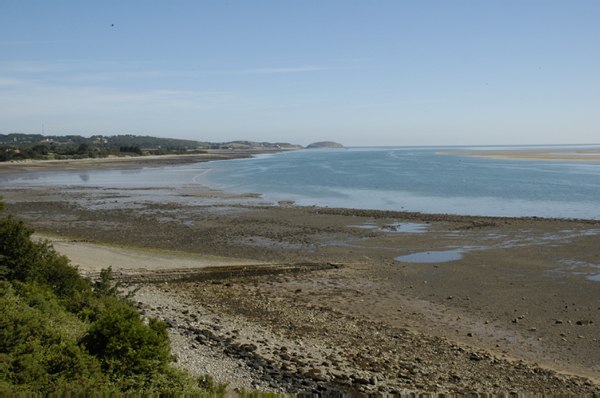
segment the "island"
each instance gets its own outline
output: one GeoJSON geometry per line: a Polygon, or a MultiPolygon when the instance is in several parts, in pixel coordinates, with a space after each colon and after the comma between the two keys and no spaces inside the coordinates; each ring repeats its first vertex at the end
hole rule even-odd
{"type": "Polygon", "coordinates": [[[343,148],[345,147],[341,144],[336,142],[330,141],[324,141],[320,142],[317,142],[310,144],[306,147],[307,149],[328,148],[343,148]]]}

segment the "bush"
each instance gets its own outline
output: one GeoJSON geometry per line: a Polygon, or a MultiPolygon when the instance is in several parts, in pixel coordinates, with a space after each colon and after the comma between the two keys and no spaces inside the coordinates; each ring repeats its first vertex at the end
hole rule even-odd
{"type": "Polygon", "coordinates": [[[82,342],[89,352],[101,360],[103,369],[110,373],[117,373],[124,375],[145,374],[156,368],[164,368],[170,360],[170,347],[165,323],[152,319],[148,326],[143,323],[138,312],[126,303],[119,303],[111,311],[106,313],[93,323],[82,342]]]}
{"type": "Polygon", "coordinates": [[[121,391],[145,393],[171,391],[175,392],[190,391],[196,390],[198,386],[188,374],[176,369],[169,364],[174,358],[170,353],[170,343],[167,332],[167,324],[151,317],[146,326],[138,312],[127,303],[120,301],[111,310],[106,312],[96,321],[92,323],[88,332],[81,342],[88,352],[99,359],[103,370],[121,391]]]}
{"type": "Polygon", "coordinates": [[[69,260],[56,252],[48,242],[34,242],[30,240],[33,230],[9,217],[0,221],[0,261],[2,281],[0,281],[0,393],[28,392],[65,394],[70,393],[82,394],[116,392],[173,394],[202,392],[201,387],[213,391],[215,387],[205,379],[198,381],[171,365],[170,343],[166,324],[156,319],[143,319],[113,283],[111,267],[101,270],[100,280],[93,284],[79,275],[77,269],[69,265],[69,260]]]}
{"type": "MultiPolygon", "coordinates": [[[[103,386],[108,382],[108,378],[102,374],[100,362],[80,348],[74,339],[54,326],[53,318],[61,316],[60,310],[50,315],[46,312],[28,305],[22,298],[16,295],[10,283],[0,281],[0,353],[0,392],[23,392],[42,391],[48,393],[82,393],[107,390],[103,386]]],[[[46,306],[59,308],[58,304],[50,302],[46,306]]]]}
{"type": "Polygon", "coordinates": [[[41,242],[33,242],[30,238],[34,230],[25,226],[22,221],[16,221],[10,217],[0,221],[0,271],[3,277],[10,281],[18,281],[29,284],[34,283],[50,287],[57,296],[74,304],[80,302],[87,295],[91,294],[91,287],[78,273],[78,269],[70,265],[67,257],[57,253],[47,241],[41,242]]]}

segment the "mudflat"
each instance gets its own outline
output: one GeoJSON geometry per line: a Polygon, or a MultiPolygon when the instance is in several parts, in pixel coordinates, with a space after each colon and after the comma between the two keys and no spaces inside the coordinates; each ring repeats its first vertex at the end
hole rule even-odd
{"type": "MultiPolygon", "coordinates": [[[[98,262],[86,268],[84,245],[93,245],[88,254],[112,250],[109,266],[131,270],[158,269],[157,252],[163,254],[165,269],[248,265],[246,273],[238,267],[224,280],[197,279],[169,277],[168,285],[148,285],[145,297],[153,297],[154,304],[139,303],[150,314],[178,319],[179,330],[199,330],[196,322],[182,313],[201,305],[213,316],[268,333],[271,340],[246,341],[267,362],[278,371],[261,377],[261,387],[295,391],[282,380],[284,372],[320,383],[361,392],[388,391],[600,393],[600,220],[481,217],[295,206],[285,201],[280,205],[263,201],[258,194],[236,195],[200,187],[165,194],[159,202],[152,199],[156,194],[141,190],[62,187],[2,188],[9,213],[33,226],[39,234],[60,240],[57,249],[70,245],[84,247],[77,262],[83,271],[98,270],[98,262]],[[157,309],[162,294],[180,311],[157,309]],[[252,273],[253,265],[273,264],[272,272],[252,273]],[[193,264],[194,258],[216,260],[193,264]],[[126,253],[135,247],[135,256],[126,253]]],[[[231,333],[220,340],[234,341],[231,333]]],[[[144,283],[143,277],[129,282],[144,283]]]]}

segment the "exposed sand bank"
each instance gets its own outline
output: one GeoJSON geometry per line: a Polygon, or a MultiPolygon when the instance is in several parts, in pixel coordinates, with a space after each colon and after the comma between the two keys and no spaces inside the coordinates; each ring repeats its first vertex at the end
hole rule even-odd
{"type": "Polygon", "coordinates": [[[115,270],[140,272],[165,269],[185,269],[264,264],[264,262],[207,255],[126,248],[87,242],[74,239],[67,239],[54,236],[35,234],[33,239],[47,240],[54,246],[55,250],[69,258],[72,265],[83,271],[97,271],[112,266],[115,270]]]}
{"type": "Polygon", "coordinates": [[[461,155],[471,157],[476,157],[502,159],[531,160],[546,161],[561,161],[584,162],[600,162],[600,149],[581,149],[567,150],[561,149],[559,150],[515,150],[487,151],[470,151],[448,152],[439,152],[436,154],[453,155],[461,155]]]}
{"type": "MultiPolygon", "coordinates": [[[[114,269],[193,268],[239,262],[336,264],[316,272],[276,273],[272,276],[233,279],[227,284],[170,283],[168,293],[181,300],[180,307],[192,309],[197,301],[214,307],[212,314],[223,319],[237,319],[294,341],[256,343],[266,356],[274,353],[273,347],[304,341],[302,347],[340,346],[339,370],[324,356],[319,364],[278,363],[302,374],[317,368],[331,379],[338,372],[348,380],[369,380],[358,390],[375,392],[380,386],[388,391],[405,388],[422,391],[551,392],[599,392],[598,387],[565,376],[555,379],[533,369],[539,367],[587,377],[599,383],[600,364],[600,282],[593,279],[600,275],[600,221],[526,218],[472,217],[446,215],[268,205],[262,199],[228,194],[199,187],[195,192],[174,193],[161,202],[149,201],[140,191],[36,187],[2,190],[9,212],[36,228],[37,232],[89,241],[72,243],[57,241],[56,249],[72,255],[74,263],[90,269],[112,265],[114,269]],[[417,253],[455,253],[458,248],[464,250],[453,261],[403,262],[394,259],[417,253]],[[188,253],[194,256],[163,254],[94,245],[95,242],[188,253]],[[216,262],[203,256],[226,257],[216,262]],[[387,337],[379,341],[376,332],[387,337]]],[[[156,310],[158,316],[184,316],[156,310]]],[[[309,355],[321,358],[323,350],[309,355]]]]}

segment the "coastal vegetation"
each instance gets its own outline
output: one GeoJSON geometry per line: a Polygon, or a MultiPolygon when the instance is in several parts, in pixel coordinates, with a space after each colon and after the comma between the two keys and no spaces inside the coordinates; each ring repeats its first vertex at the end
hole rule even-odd
{"type": "Polygon", "coordinates": [[[326,148],[341,148],[345,147],[341,144],[336,142],[330,141],[320,141],[322,142],[317,142],[310,144],[306,147],[307,149],[326,148]]]}
{"type": "Polygon", "coordinates": [[[286,143],[277,143],[242,141],[237,141],[218,143],[211,143],[198,141],[144,136],[126,135],[109,136],[97,135],[88,138],[76,135],[56,136],[47,136],[39,134],[0,134],[0,161],[39,160],[51,160],[95,158],[179,154],[195,154],[206,153],[206,150],[233,150],[237,149],[256,150],[299,149],[303,146],[286,143]]]}
{"type": "Polygon", "coordinates": [[[113,284],[111,267],[102,270],[99,280],[95,282],[80,276],[76,267],[70,265],[68,258],[56,252],[48,242],[38,242],[31,239],[33,230],[10,216],[0,221],[0,392],[5,393],[81,394],[98,393],[224,393],[225,385],[216,385],[209,376],[193,379],[188,373],[173,366],[176,359],[170,352],[170,343],[167,331],[168,325],[157,318],[143,318],[132,305],[129,296],[122,293],[118,284],[113,284]]]}

